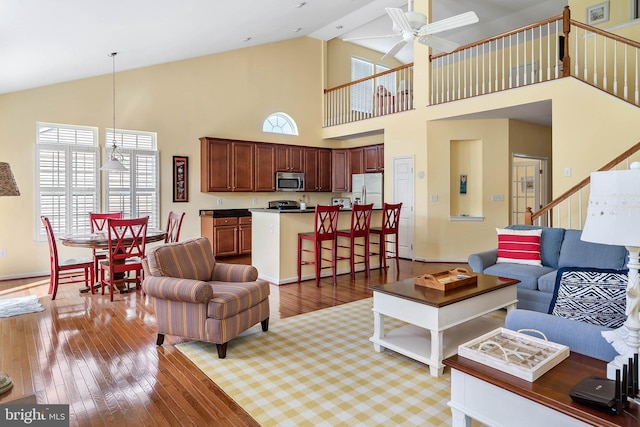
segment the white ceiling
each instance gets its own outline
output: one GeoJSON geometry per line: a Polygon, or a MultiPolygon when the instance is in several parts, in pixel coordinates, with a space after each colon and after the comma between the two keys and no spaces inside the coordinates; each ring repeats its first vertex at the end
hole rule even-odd
{"type": "MultiPolygon", "coordinates": [[[[120,71],[227,51],[304,36],[327,40],[335,38],[390,34],[391,22],[384,11],[385,7],[406,7],[406,0],[272,0],[236,0],[224,2],[205,0],[1,0],[0,5],[0,94],[110,73],[112,68],[112,61],[108,54],[117,50],[116,69],[120,71]]],[[[433,21],[474,9],[480,19],[480,23],[439,35],[462,44],[481,39],[543,19],[560,14],[567,0],[433,0],[433,21]]],[[[357,43],[384,53],[398,40],[392,39],[377,39],[357,43]]],[[[413,62],[412,47],[407,46],[396,57],[404,63],[413,62]]]]}

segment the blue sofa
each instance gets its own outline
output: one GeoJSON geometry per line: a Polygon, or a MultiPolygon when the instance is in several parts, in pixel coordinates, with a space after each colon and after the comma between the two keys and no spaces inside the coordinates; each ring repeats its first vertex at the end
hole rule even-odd
{"type": "Polygon", "coordinates": [[[620,270],[626,268],[627,260],[627,250],[623,247],[584,242],[580,240],[581,230],[577,230],[519,225],[509,225],[507,229],[525,230],[542,228],[541,241],[541,254],[542,266],[537,266],[512,263],[497,263],[497,248],[491,250],[473,254],[468,257],[468,263],[474,272],[516,279],[521,282],[517,285],[518,308],[547,313],[552,300],[556,281],[556,274],[558,269],[564,267],[578,267],[620,270]]]}

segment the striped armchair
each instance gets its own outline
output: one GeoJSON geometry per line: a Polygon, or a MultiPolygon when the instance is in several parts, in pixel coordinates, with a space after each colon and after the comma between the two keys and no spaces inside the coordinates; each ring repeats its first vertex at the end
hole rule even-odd
{"type": "Polygon", "coordinates": [[[226,358],[227,342],[260,321],[263,331],[267,331],[270,312],[269,307],[269,283],[258,279],[257,269],[252,266],[220,263],[215,261],[208,239],[203,237],[157,247],[148,253],[144,263],[145,277],[142,287],[145,293],[154,299],[158,328],[157,345],[163,345],[165,333],[216,344],[219,358],[226,358]]]}

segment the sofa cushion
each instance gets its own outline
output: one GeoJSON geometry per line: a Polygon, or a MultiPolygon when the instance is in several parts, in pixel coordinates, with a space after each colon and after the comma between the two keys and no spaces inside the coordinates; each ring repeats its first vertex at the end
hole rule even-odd
{"type": "Polygon", "coordinates": [[[498,240],[498,252],[497,263],[511,263],[541,266],[540,245],[541,229],[524,230],[502,229],[497,228],[498,240]]]}
{"type": "Polygon", "coordinates": [[[542,227],[517,224],[506,226],[507,229],[520,230],[542,229],[541,240],[541,257],[542,265],[554,268],[558,268],[558,261],[563,240],[565,231],[566,230],[562,228],[542,227]]]}
{"type": "Polygon", "coordinates": [[[626,265],[627,251],[623,246],[608,245],[581,241],[581,230],[566,230],[563,241],[558,264],[558,268],[567,267],[577,267],[603,269],[612,269],[617,270],[624,269],[626,265]]]}
{"type": "Polygon", "coordinates": [[[569,267],[558,269],[555,292],[548,313],[561,317],[611,328],[619,328],[627,318],[625,313],[627,277],[628,270],[619,270],[569,267]]]}
{"type": "Polygon", "coordinates": [[[518,288],[522,288],[536,290],[538,289],[538,278],[554,270],[550,267],[519,264],[507,263],[501,263],[499,264],[495,264],[485,269],[483,273],[496,276],[511,278],[519,280],[518,288]]]}

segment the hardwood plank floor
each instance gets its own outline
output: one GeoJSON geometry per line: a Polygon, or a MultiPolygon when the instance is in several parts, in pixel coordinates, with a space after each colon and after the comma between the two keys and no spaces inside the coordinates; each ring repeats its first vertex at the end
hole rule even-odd
{"type": "MultiPolygon", "coordinates": [[[[250,416],[173,346],[183,341],[180,337],[166,336],[163,347],[156,346],[155,318],[152,301],[138,292],[115,295],[115,301],[110,303],[108,294],[79,294],[79,284],[60,285],[56,300],[52,302],[47,294],[48,278],[0,281],[0,299],[37,294],[46,311],[0,319],[0,370],[10,375],[14,383],[13,390],[0,396],[0,404],[29,395],[35,395],[38,403],[70,404],[70,426],[182,426],[186,425],[247,426],[259,425],[250,416]]],[[[330,278],[323,279],[318,289],[313,281],[271,287],[271,327],[277,327],[276,320],[373,296],[368,286],[450,269],[461,265],[453,263],[424,263],[401,260],[400,273],[396,274],[394,265],[386,273],[381,270],[372,270],[369,280],[361,271],[353,282],[348,274],[339,276],[337,285],[333,285],[330,278]]],[[[249,256],[220,260],[221,262],[250,263],[249,256]]]]}

